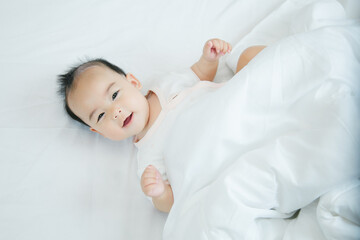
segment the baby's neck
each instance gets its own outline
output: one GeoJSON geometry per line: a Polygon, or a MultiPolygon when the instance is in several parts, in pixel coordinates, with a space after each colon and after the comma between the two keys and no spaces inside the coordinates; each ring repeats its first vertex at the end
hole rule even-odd
{"type": "Polygon", "coordinates": [[[146,134],[156,120],[162,109],[161,106],[158,96],[153,92],[151,91],[150,90],[146,96],[149,106],[149,117],[148,122],[143,130],[139,134],[135,136],[134,142],[137,142],[141,140],[146,134]]]}

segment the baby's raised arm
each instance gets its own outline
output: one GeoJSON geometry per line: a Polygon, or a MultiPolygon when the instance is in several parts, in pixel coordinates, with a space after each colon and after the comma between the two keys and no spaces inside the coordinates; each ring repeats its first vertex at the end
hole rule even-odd
{"type": "Polygon", "coordinates": [[[159,171],[153,166],[149,165],[145,170],[141,178],[141,186],[143,191],[147,196],[152,197],[152,201],[155,207],[159,210],[163,212],[169,212],[172,206],[174,201],[173,196],[172,189],[168,182],[163,180],[161,175],[159,171]]]}
{"type": "Polygon", "coordinates": [[[203,49],[203,53],[199,61],[194,64],[191,68],[194,73],[198,76],[200,80],[204,80],[213,81],[217,71],[219,60],[219,58],[227,53],[230,53],[232,46],[228,43],[222,40],[218,39],[209,39],[205,44],[203,49]]]}
{"type": "Polygon", "coordinates": [[[238,60],[236,71],[236,73],[238,72],[246,66],[255,56],[263,50],[266,46],[262,45],[256,45],[258,46],[253,46],[249,47],[243,51],[238,60]]]}

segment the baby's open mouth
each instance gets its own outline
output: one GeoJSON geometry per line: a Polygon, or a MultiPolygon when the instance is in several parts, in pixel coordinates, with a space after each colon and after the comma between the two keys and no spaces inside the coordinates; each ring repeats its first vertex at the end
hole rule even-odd
{"type": "Polygon", "coordinates": [[[132,112],[128,117],[124,120],[122,128],[123,127],[125,127],[131,122],[133,114],[132,112]]]}

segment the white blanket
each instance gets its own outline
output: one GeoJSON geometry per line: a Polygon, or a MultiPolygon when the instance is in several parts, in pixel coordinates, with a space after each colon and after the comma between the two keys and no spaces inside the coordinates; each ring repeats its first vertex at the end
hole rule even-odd
{"type": "MultiPolygon", "coordinates": [[[[359,22],[340,19],[326,19],[319,25],[276,41],[264,50],[222,88],[200,99],[177,119],[176,127],[169,139],[169,146],[164,156],[168,170],[168,177],[173,189],[175,201],[164,228],[164,239],[296,239],[312,239],[331,238],[331,223],[323,224],[316,219],[317,213],[317,199],[330,191],[335,191],[340,185],[357,180],[360,176],[359,155],[360,129],[359,125],[360,107],[359,94],[360,58],[360,29],[359,22]],[[289,219],[297,210],[302,208],[298,218],[289,219]]],[[[359,227],[355,217],[355,224],[347,240],[359,233],[359,227]]],[[[342,221],[343,226],[338,226],[340,235],[348,229],[349,221],[342,221]]],[[[331,5],[331,1],[322,1],[332,6],[337,12],[337,4],[331,5]]],[[[353,196],[359,197],[359,187],[353,196]]],[[[306,26],[313,26],[314,22],[308,22],[306,26]]]]}

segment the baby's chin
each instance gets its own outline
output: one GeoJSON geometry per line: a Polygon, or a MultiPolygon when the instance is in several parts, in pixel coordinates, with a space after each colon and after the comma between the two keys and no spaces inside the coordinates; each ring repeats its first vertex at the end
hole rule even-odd
{"type": "Polygon", "coordinates": [[[117,134],[109,135],[104,135],[105,138],[115,141],[120,141],[128,139],[132,139],[137,136],[137,135],[141,133],[141,130],[138,130],[140,131],[132,132],[130,133],[124,136],[125,135],[115,135],[117,134]]]}
{"type": "Polygon", "coordinates": [[[125,136],[127,137],[121,136],[103,136],[106,138],[113,141],[121,141],[132,137],[135,135],[131,135],[129,136],[125,136]]]}

